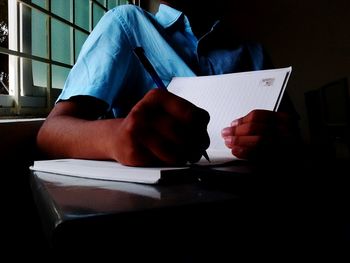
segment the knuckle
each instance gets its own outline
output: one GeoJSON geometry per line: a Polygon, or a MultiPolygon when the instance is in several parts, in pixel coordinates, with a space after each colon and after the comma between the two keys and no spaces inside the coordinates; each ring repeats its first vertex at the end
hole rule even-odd
{"type": "Polygon", "coordinates": [[[159,89],[152,89],[148,91],[145,96],[148,97],[150,97],[157,96],[159,89]]]}
{"type": "Polygon", "coordinates": [[[145,94],[144,98],[148,101],[158,100],[161,95],[164,92],[160,89],[155,88],[150,90],[145,94]]]}
{"type": "Polygon", "coordinates": [[[256,109],[254,110],[252,110],[249,114],[249,119],[250,121],[254,121],[258,120],[261,114],[261,111],[256,109]]]}
{"type": "Polygon", "coordinates": [[[185,120],[189,122],[190,122],[194,119],[194,115],[193,108],[191,107],[184,107],[183,110],[183,115],[182,115],[184,119],[185,120]]]}
{"type": "Polygon", "coordinates": [[[246,125],[246,128],[247,134],[254,134],[256,129],[255,125],[251,123],[250,123],[246,125]]]}
{"type": "Polygon", "coordinates": [[[205,110],[196,106],[192,105],[192,107],[187,107],[189,108],[184,109],[184,115],[183,115],[186,121],[193,122],[197,124],[207,125],[209,123],[210,117],[209,113],[205,110]]]}

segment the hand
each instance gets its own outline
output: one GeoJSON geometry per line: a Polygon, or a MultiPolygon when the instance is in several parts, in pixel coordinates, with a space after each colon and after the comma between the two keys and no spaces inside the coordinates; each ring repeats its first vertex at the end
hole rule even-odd
{"type": "Polygon", "coordinates": [[[117,131],[113,131],[118,136],[112,136],[115,138],[114,145],[114,158],[118,161],[124,164],[134,166],[142,166],[168,164],[168,165],[183,164],[188,161],[193,162],[199,160],[203,152],[209,145],[209,137],[207,133],[207,125],[209,121],[209,114],[205,111],[199,108],[187,101],[169,92],[159,89],[153,89],[146,94],[131,110],[125,119],[122,120],[120,124],[116,126],[117,131]]]}
{"type": "Polygon", "coordinates": [[[224,128],[222,131],[222,136],[225,141],[226,146],[232,150],[232,154],[239,158],[244,159],[268,158],[280,155],[294,147],[299,139],[298,129],[296,120],[284,112],[275,112],[264,110],[253,110],[247,115],[232,122],[230,127],[224,128]]]}

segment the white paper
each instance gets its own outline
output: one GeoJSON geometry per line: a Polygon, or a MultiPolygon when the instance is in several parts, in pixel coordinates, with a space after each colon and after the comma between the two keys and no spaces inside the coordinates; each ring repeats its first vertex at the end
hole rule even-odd
{"type": "MultiPolygon", "coordinates": [[[[254,109],[277,110],[288,80],[291,71],[291,67],[276,69],[217,75],[194,77],[174,77],[167,87],[169,91],[191,102],[197,106],[208,111],[210,115],[210,121],[208,127],[208,131],[211,141],[208,151],[214,151],[219,154],[221,159],[224,156],[232,158],[231,151],[225,146],[223,138],[221,136],[221,130],[226,127],[229,127],[232,121],[236,119],[244,116],[254,109]]],[[[215,156],[209,156],[215,163],[215,156]]]]}
{"type": "Polygon", "coordinates": [[[33,166],[29,169],[33,170],[51,173],[55,173],[79,177],[90,178],[105,180],[109,180],[140,183],[153,184],[157,183],[160,180],[162,171],[178,169],[183,169],[186,167],[133,167],[125,166],[117,162],[113,161],[87,160],[79,159],[58,159],[54,160],[49,160],[35,161],[33,166]]]}

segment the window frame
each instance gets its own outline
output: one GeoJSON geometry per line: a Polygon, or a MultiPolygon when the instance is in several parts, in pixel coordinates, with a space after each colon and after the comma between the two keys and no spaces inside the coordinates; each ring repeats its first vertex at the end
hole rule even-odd
{"type": "Polygon", "coordinates": [[[94,21],[94,9],[97,5],[106,14],[110,5],[109,1],[113,1],[112,6],[126,3],[140,5],[140,0],[129,1],[123,0],[104,0],[102,5],[99,0],[85,0],[89,2],[89,31],[76,24],[75,17],[75,1],[81,0],[71,0],[70,4],[71,8],[70,21],[53,13],[51,6],[51,2],[56,0],[45,0],[46,8],[41,7],[30,0],[8,0],[8,17],[9,43],[8,48],[0,47],[0,53],[8,55],[9,67],[9,95],[0,94],[0,116],[11,116],[16,115],[24,116],[26,115],[42,117],[48,114],[61,90],[52,87],[53,79],[53,74],[52,70],[53,66],[58,66],[64,68],[71,69],[76,61],[76,39],[75,35],[77,30],[88,36],[93,29],[94,21]],[[26,37],[23,28],[27,27],[31,27],[31,15],[24,16],[28,10],[35,10],[45,15],[46,21],[47,57],[36,56],[32,54],[32,50],[26,52],[25,47],[26,43],[31,50],[32,37],[32,33],[30,31],[30,39],[23,39],[26,37]],[[71,60],[69,64],[52,59],[51,24],[52,18],[69,27],[70,34],[71,60]],[[32,66],[33,61],[41,62],[47,64],[47,87],[38,87],[34,86],[32,66]],[[42,88],[45,96],[31,95],[24,95],[38,92],[38,88],[42,88]]]}

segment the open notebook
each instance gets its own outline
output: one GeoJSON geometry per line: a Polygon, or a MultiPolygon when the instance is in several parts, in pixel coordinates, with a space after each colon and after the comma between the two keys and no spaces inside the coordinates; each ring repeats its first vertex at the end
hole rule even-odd
{"type": "Polygon", "coordinates": [[[221,135],[222,128],[228,127],[233,120],[244,116],[254,109],[263,109],[276,111],[280,103],[288,81],[291,71],[291,67],[285,68],[208,76],[192,77],[174,77],[168,86],[168,90],[173,93],[188,100],[198,106],[208,111],[210,115],[210,121],[208,125],[208,132],[211,141],[207,152],[211,161],[209,164],[203,157],[194,169],[193,166],[177,167],[128,167],[115,162],[104,161],[82,160],[67,159],[63,160],[55,160],[35,161],[31,169],[47,172],[83,177],[112,180],[154,184],[164,181],[165,177],[170,178],[175,178],[188,173],[195,174],[195,170],[201,167],[208,166],[209,171],[214,171],[211,166],[230,162],[236,159],[225,145],[221,135]]]}

